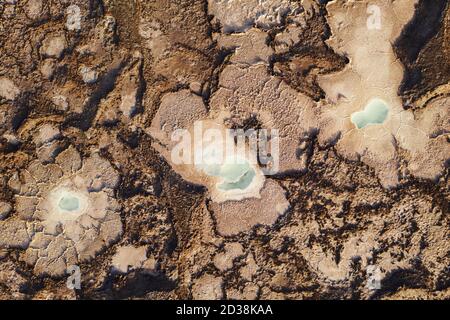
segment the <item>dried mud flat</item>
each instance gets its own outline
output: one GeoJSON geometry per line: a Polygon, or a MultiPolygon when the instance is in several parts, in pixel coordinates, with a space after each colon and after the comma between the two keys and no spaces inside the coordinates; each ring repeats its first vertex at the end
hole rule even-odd
{"type": "Polygon", "coordinates": [[[444,0],[303,1],[285,0],[180,0],[72,0],[7,0],[0,3],[0,299],[450,299],[449,169],[450,147],[450,5],[444,0]],[[221,128],[271,128],[280,130],[280,173],[260,178],[258,187],[246,198],[218,194],[215,185],[193,176],[190,168],[175,166],[170,160],[170,133],[178,126],[191,126],[194,120],[208,119],[221,128]],[[383,124],[356,127],[352,119],[376,96],[387,102],[390,112],[383,124]],[[80,271],[81,288],[70,289],[66,283],[74,266],[80,271]],[[376,13],[379,8],[381,26],[368,30],[367,18],[376,13]]]}

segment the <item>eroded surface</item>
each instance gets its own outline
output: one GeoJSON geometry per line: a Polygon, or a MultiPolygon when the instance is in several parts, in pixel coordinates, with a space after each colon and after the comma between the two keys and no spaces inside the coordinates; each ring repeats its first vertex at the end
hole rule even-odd
{"type": "MultiPolygon", "coordinates": [[[[411,174],[421,178],[435,179],[440,176],[450,152],[446,136],[433,136],[428,127],[423,124],[412,111],[404,110],[401,99],[397,94],[403,75],[403,67],[393,51],[392,44],[399,35],[405,23],[411,19],[414,13],[414,1],[398,1],[394,3],[387,1],[379,1],[376,6],[380,21],[367,21],[368,4],[344,4],[332,3],[327,6],[329,23],[332,30],[332,36],[327,42],[337,52],[348,56],[351,62],[339,73],[327,75],[320,78],[320,83],[326,92],[328,103],[323,105],[320,123],[321,131],[318,138],[323,144],[338,139],[336,147],[342,154],[350,159],[360,159],[377,171],[382,185],[386,187],[396,186],[399,182],[400,150],[405,150],[406,168],[411,174]],[[363,119],[358,120],[354,117],[364,117],[357,112],[369,112],[375,101],[381,101],[389,111],[382,121],[363,119]],[[350,14],[354,17],[351,23],[345,18],[350,14]],[[368,29],[370,23],[378,24],[368,29]],[[366,126],[370,121],[376,125],[366,126]],[[437,153],[429,152],[438,149],[437,153]]],[[[438,97],[420,116],[434,121],[448,113],[448,99],[438,97]],[[439,103],[439,99],[444,99],[445,108],[439,109],[433,108],[433,103],[439,103]]],[[[448,132],[448,123],[443,123],[438,121],[432,125],[443,133],[448,132]]]]}
{"type": "MultiPolygon", "coordinates": [[[[449,138],[449,4],[407,0],[341,1],[238,0],[140,1],[69,1],[28,0],[0,3],[0,238],[0,299],[330,299],[449,299],[449,186],[448,182],[449,138]],[[252,162],[252,154],[218,163],[178,163],[173,155],[178,145],[170,137],[181,128],[193,134],[198,123],[228,135],[227,129],[277,129],[279,134],[279,166],[276,175],[266,174],[275,165],[252,162]],[[81,290],[68,288],[65,281],[75,266],[81,271],[81,290]]],[[[219,143],[210,141],[197,149],[207,160],[215,160],[219,143]]]]}

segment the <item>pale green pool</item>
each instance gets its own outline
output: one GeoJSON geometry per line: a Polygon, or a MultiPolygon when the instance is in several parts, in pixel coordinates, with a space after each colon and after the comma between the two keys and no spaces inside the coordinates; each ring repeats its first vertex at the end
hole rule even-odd
{"type": "Polygon", "coordinates": [[[369,125],[378,124],[382,124],[386,119],[389,112],[389,108],[387,104],[382,100],[377,98],[370,101],[362,111],[356,112],[351,115],[351,122],[355,124],[355,125],[359,130],[369,125]]]}
{"type": "Polygon", "coordinates": [[[248,161],[243,159],[227,159],[224,164],[220,164],[220,158],[215,158],[216,155],[213,149],[204,150],[203,159],[204,162],[195,166],[207,174],[208,176],[220,177],[224,180],[218,185],[218,189],[225,191],[233,190],[237,189],[242,190],[246,189],[252,182],[256,174],[255,170],[250,165],[248,161]]]}
{"type": "Polygon", "coordinates": [[[252,182],[252,181],[255,176],[255,172],[250,166],[247,162],[243,163],[238,163],[226,164],[222,166],[219,174],[225,181],[219,185],[219,189],[226,191],[236,189],[245,190],[252,182]]]}
{"type": "Polygon", "coordinates": [[[74,211],[78,210],[80,206],[80,202],[78,198],[74,196],[68,195],[64,195],[60,200],[58,204],[59,208],[66,211],[74,211]]]}

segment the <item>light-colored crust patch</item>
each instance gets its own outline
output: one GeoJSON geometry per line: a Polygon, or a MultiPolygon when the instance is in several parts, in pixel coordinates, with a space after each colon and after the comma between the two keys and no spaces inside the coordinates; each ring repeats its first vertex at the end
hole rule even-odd
{"type": "Polygon", "coordinates": [[[337,73],[320,76],[319,83],[326,93],[327,102],[321,105],[319,142],[323,145],[337,142],[337,150],[344,156],[353,160],[360,160],[375,169],[382,185],[387,188],[397,186],[399,182],[400,149],[406,151],[409,172],[414,176],[433,180],[439,177],[450,154],[450,147],[444,136],[432,137],[432,131],[438,130],[442,134],[448,131],[448,123],[432,122],[435,118],[449,115],[448,103],[439,110],[431,105],[425,108],[418,117],[430,120],[418,120],[412,111],[404,109],[397,92],[403,78],[404,68],[393,51],[392,44],[400,34],[406,23],[413,17],[415,1],[400,1],[381,0],[366,2],[347,2],[333,1],[327,5],[328,14],[327,19],[330,26],[332,35],[328,43],[337,53],[347,56],[350,62],[345,69],[337,73]],[[371,125],[358,129],[351,121],[351,115],[362,110],[374,98],[385,100],[390,109],[387,119],[381,124],[371,125]]]}

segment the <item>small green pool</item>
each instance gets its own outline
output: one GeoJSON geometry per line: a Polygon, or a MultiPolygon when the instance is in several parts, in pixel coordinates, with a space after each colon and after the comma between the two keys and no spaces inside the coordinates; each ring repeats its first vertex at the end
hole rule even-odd
{"type": "Polygon", "coordinates": [[[236,189],[244,190],[251,184],[253,179],[255,176],[255,172],[250,166],[247,162],[243,163],[236,163],[226,164],[222,166],[219,174],[225,181],[219,185],[219,189],[226,191],[236,189]]]}
{"type": "Polygon", "coordinates": [[[80,203],[78,198],[74,196],[70,195],[66,195],[62,197],[61,198],[58,204],[59,208],[66,211],[75,211],[79,209],[80,203]]]}
{"type": "Polygon", "coordinates": [[[223,164],[220,164],[220,157],[217,157],[214,150],[206,149],[208,150],[204,150],[203,161],[204,162],[196,165],[197,169],[201,170],[209,176],[220,177],[224,180],[217,187],[223,191],[236,190],[234,189],[244,190],[249,186],[250,186],[256,173],[248,161],[241,158],[236,159],[232,158],[228,158],[223,164]]]}
{"type": "Polygon", "coordinates": [[[369,102],[364,109],[364,110],[356,112],[351,115],[351,121],[359,130],[369,125],[378,124],[382,124],[386,119],[389,112],[389,108],[387,104],[382,100],[377,98],[370,101],[369,102]]]}

